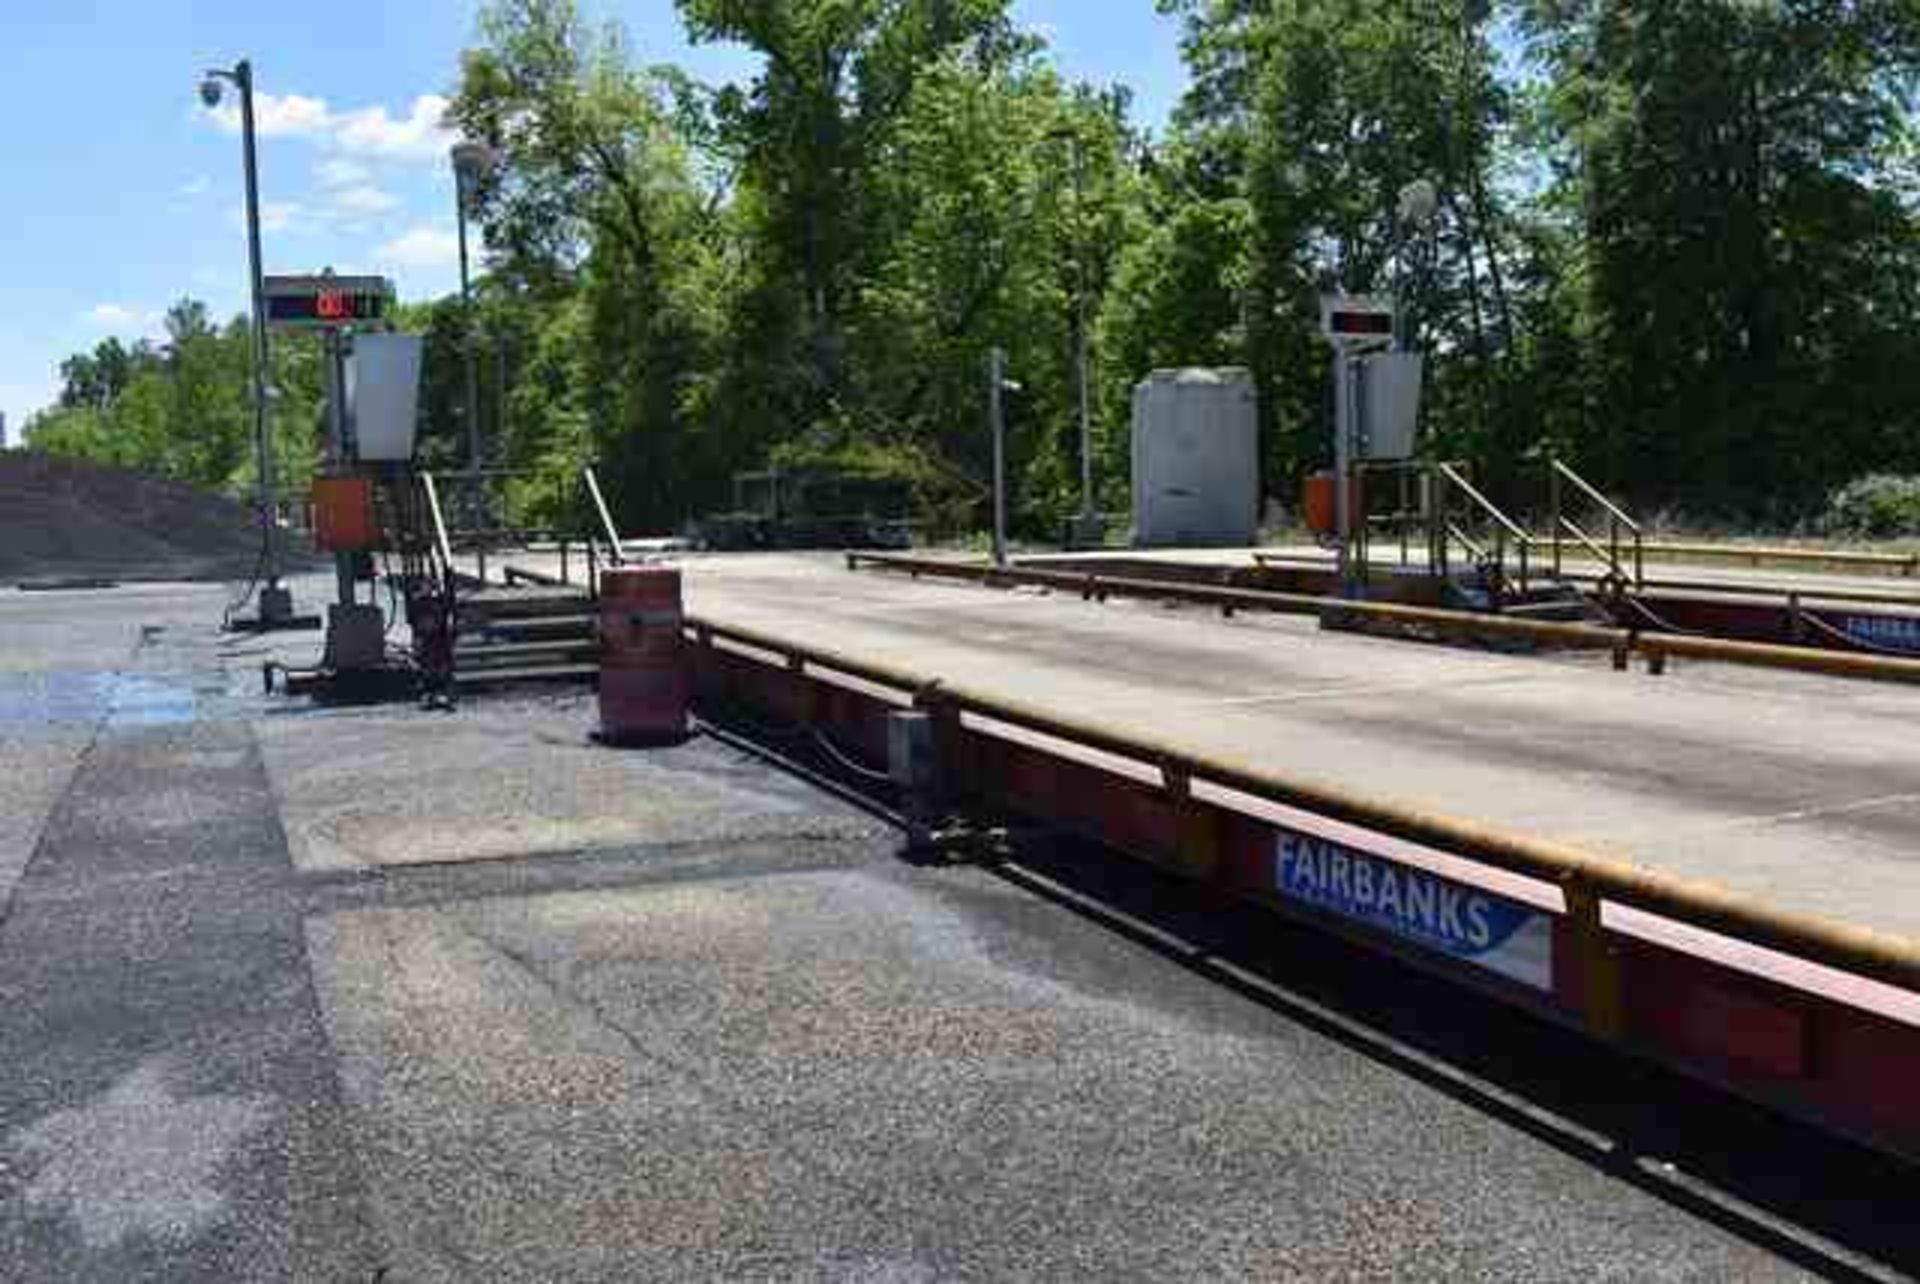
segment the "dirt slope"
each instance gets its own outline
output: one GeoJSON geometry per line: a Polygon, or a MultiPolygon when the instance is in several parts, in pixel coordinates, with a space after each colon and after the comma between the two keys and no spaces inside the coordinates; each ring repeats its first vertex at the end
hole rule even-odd
{"type": "MultiPolygon", "coordinates": [[[[27,451],[0,451],[0,584],[50,577],[93,576],[120,579],[235,579],[248,577],[254,570],[261,544],[256,516],[246,504],[195,487],[125,469],[27,451]]],[[[297,536],[289,544],[305,545],[297,536]]]]}

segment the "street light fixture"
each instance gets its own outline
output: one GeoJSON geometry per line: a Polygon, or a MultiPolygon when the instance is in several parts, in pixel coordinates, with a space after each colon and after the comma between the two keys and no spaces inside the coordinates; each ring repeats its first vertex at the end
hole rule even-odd
{"type": "Polygon", "coordinates": [[[476,189],[493,171],[497,163],[496,153],[484,143],[463,139],[452,146],[450,153],[456,184],[459,270],[463,313],[466,325],[465,360],[465,407],[468,467],[474,474],[474,494],[478,496],[479,474],[483,466],[478,397],[478,329],[471,292],[467,235],[467,212],[476,189]]]}
{"type": "Polygon", "coordinates": [[[269,433],[268,350],[260,228],[253,75],[250,60],[242,59],[231,68],[216,68],[205,71],[199,86],[199,97],[209,111],[219,106],[223,95],[222,82],[233,84],[239,94],[242,129],[252,316],[252,382],[256,476],[256,497],[262,529],[262,569],[266,583],[258,595],[259,626],[268,628],[292,617],[291,594],[279,585],[279,568],[275,548],[278,521],[269,433]]]}

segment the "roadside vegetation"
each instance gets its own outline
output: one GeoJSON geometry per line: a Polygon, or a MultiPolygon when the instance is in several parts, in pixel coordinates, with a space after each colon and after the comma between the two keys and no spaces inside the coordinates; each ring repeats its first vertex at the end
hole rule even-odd
{"type": "MultiPolygon", "coordinates": [[[[906,484],[937,529],[978,527],[989,464],[981,407],[986,350],[1003,346],[1023,387],[1009,422],[1018,511],[1031,532],[1051,531],[1076,502],[1075,329],[1084,314],[1094,357],[1098,475],[1107,509],[1126,507],[1130,385],[1154,365],[1246,364],[1260,383],[1266,491],[1285,505],[1325,454],[1327,379],[1315,304],[1322,289],[1394,290],[1408,303],[1412,341],[1431,355],[1427,441],[1511,492],[1544,445],[1641,510],[1860,539],[1920,531],[1920,137],[1914,132],[1920,10],[1901,0],[1158,0],[1182,19],[1193,86],[1164,132],[1144,131],[1124,87],[1069,83],[1004,0],[678,0],[679,16],[695,39],[741,43],[761,56],[750,82],[713,86],[641,59],[626,36],[562,0],[494,0],[464,58],[451,123],[498,148],[503,164],[478,197],[487,251],[479,324],[488,358],[482,410],[535,498],[584,460],[597,459],[632,529],[659,529],[728,505],[735,470],[814,463],[906,484]],[[1395,214],[1398,192],[1420,178],[1439,189],[1435,221],[1410,229],[1395,214]]],[[[31,442],[222,485],[245,479],[245,337],[183,303],[163,346],[75,357],[61,405],[30,426],[31,442]]],[[[461,308],[441,299],[409,318],[430,335],[427,440],[448,454],[459,437],[461,308]]],[[[282,342],[278,424],[309,468],[318,411],[312,354],[282,342]]]]}

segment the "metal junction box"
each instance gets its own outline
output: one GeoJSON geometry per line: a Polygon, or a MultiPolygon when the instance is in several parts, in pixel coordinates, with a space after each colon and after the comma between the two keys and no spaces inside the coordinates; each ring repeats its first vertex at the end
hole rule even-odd
{"type": "Polygon", "coordinates": [[[1418,353],[1389,352],[1369,355],[1361,360],[1359,386],[1361,439],[1356,445],[1356,458],[1377,461],[1404,460],[1414,455],[1422,391],[1423,359],[1418,353]]]}
{"type": "Polygon", "coordinates": [[[333,552],[353,552],[374,549],[382,544],[375,506],[373,479],[364,476],[316,477],[312,489],[314,541],[319,548],[333,552]]]}
{"type": "Polygon", "coordinates": [[[357,460],[364,462],[407,462],[412,458],[415,441],[424,339],[413,335],[366,334],[353,337],[352,355],[347,368],[347,399],[357,460]]]}

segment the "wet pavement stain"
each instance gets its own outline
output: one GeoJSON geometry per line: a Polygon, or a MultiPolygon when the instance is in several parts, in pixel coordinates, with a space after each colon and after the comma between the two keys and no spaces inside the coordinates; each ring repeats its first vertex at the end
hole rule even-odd
{"type": "Polygon", "coordinates": [[[171,1091],[165,1057],[148,1059],[100,1097],[74,1108],[57,1111],[15,1134],[10,1148],[37,1162],[38,1170],[24,1192],[25,1204],[36,1211],[68,1217],[87,1247],[98,1251],[139,1235],[164,1240],[189,1240],[225,1216],[227,1203],[214,1178],[231,1153],[273,1116],[272,1101],[258,1097],[182,1097],[171,1091]]]}

